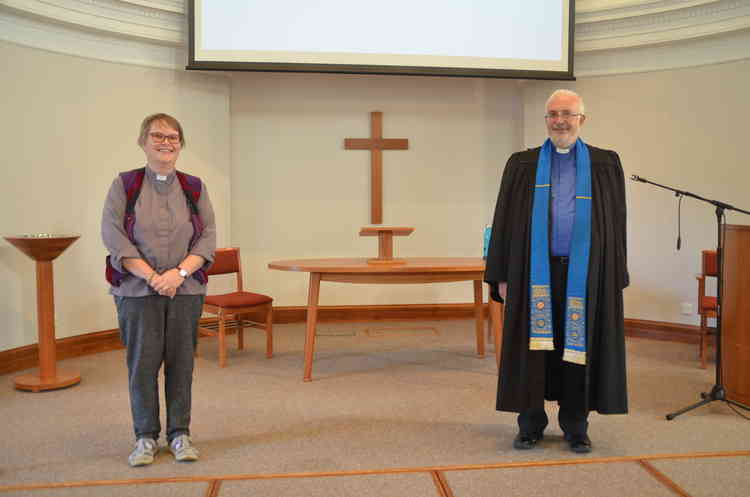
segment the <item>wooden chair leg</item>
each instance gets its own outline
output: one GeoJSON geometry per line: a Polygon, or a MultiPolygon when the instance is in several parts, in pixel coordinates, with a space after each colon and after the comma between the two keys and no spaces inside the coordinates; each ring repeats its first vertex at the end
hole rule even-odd
{"type": "Polygon", "coordinates": [[[266,314],[266,324],[265,322],[266,330],[267,345],[266,356],[267,358],[271,358],[273,355],[273,337],[272,333],[273,325],[273,311],[272,304],[268,304],[268,310],[266,314]]]}
{"type": "Polygon", "coordinates": [[[707,319],[705,315],[701,315],[700,330],[700,351],[701,368],[706,370],[707,366],[706,362],[707,348],[707,319]]]}
{"type": "Polygon", "coordinates": [[[224,369],[226,362],[226,345],[225,326],[224,317],[223,315],[219,317],[219,354],[219,366],[224,369]]]}
{"type": "Polygon", "coordinates": [[[237,324],[235,329],[237,334],[238,347],[239,351],[244,349],[244,335],[243,316],[235,316],[235,320],[237,324]]]}

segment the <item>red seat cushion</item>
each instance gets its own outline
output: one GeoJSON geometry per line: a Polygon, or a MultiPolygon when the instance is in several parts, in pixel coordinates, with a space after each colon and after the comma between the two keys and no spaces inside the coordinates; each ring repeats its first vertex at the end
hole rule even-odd
{"type": "Polygon", "coordinates": [[[706,310],[716,310],[717,308],[717,297],[713,296],[704,296],[701,300],[701,307],[706,310]]]}
{"type": "Polygon", "coordinates": [[[235,292],[226,294],[206,296],[203,303],[229,309],[246,307],[259,305],[272,302],[272,298],[266,295],[249,292],[235,292]]]}

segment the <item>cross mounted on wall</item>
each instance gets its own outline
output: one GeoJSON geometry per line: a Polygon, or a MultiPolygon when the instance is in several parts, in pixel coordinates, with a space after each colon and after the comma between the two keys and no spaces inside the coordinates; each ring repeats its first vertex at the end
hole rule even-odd
{"type": "Polygon", "coordinates": [[[371,113],[371,134],[370,138],[346,138],[344,144],[346,150],[370,150],[371,154],[371,224],[382,224],[382,201],[383,193],[382,150],[408,150],[408,139],[389,139],[383,138],[382,125],[382,112],[376,111],[371,113]]]}

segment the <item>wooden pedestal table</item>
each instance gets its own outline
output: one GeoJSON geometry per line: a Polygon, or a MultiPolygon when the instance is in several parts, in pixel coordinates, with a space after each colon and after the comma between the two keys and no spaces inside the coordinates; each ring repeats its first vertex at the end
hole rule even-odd
{"type": "MultiPolygon", "coordinates": [[[[344,283],[386,284],[429,283],[472,281],[474,290],[474,304],[476,324],[477,355],[482,358],[485,354],[483,295],[482,286],[485,264],[481,258],[406,258],[393,265],[368,263],[367,258],[332,258],[328,259],[306,259],[273,261],[267,266],[271,269],[287,271],[310,272],[310,278],[307,311],[307,319],[305,349],[304,381],[311,381],[320,286],[320,281],[330,281],[344,283]]],[[[500,327],[498,323],[492,323],[496,347],[498,351],[500,327]]]]}
{"type": "Polygon", "coordinates": [[[29,390],[35,392],[63,388],[79,383],[81,379],[79,372],[67,370],[61,370],[56,367],[56,345],[55,338],[53,274],[52,261],[80,237],[76,235],[59,235],[37,234],[32,235],[6,236],[6,240],[31,258],[36,261],[37,299],[38,348],[39,352],[39,373],[23,375],[14,378],[15,387],[22,390],[29,390]]]}

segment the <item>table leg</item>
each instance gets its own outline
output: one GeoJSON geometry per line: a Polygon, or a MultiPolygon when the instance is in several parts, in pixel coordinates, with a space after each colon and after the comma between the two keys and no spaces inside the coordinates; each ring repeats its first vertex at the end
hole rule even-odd
{"type": "Polygon", "coordinates": [[[502,330],[504,315],[504,305],[489,298],[489,310],[491,318],[490,320],[492,332],[494,337],[494,343],[496,359],[499,368],[502,339],[502,330]]]}
{"type": "Polygon", "coordinates": [[[484,332],[483,292],[482,285],[482,281],[478,280],[473,280],[474,288],[474,295],[475,317],[476,321],[475,326],[476,330],[477,350],[478,357],[484,357],[485,351],[484,332]]]}
{"type": "Polygon", "coordinates": [[[318,308],[321,273],[310,273],[307,313],[307,319],[305,345],[305,363],[304,376],[303,380],[306,382],[312,381],[311,377],[314,349],[316,325],[318,308]]]}
{"type": "Polygon", "coordinates": [[[493,333],[493,320],[494,318],[492,306],[493,301],[491,297],[488,296],[488,324],[486,332],[486,340],[488,344],[493,344],[495,340],[493,333]]]}

